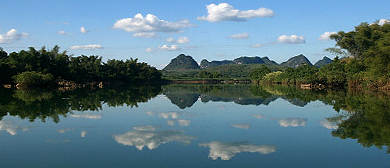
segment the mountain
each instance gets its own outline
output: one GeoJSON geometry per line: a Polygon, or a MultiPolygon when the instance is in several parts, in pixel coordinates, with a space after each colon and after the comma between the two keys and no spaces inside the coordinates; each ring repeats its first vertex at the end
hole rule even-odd
{"type": "Polygon", "coordinates": [[[314,66],[318,67],[319,68],[326,65],[333,62],[332,61],[330,58],[329,58],[325,56],[324,55],[323,59],[320,60],[315,63],[314,66]]]}
{"type": "Polygon", "coordinates": [[[203,69],[209,68],[222,65],[230,64],[234,64],[234,62],[230,60],[216,61],[212,61],[210,62],[205,59],[203,59],[200,64],[200,67],[203,69]]]}
{"type": "Polygon", "coordinates": [[[233,60],[234,63],[237,64],[265,64],[265,62],[259,57],[247,57],[243,56],[245,57],[240,57],[233,60]]]}
{"type": "Polygon", "coordinates": [[[171,61],[163,70],[193,70],[200,69],[199,65],[197,63],[191,56],[187,56],[183,54],[180,54],[180,55],[173,59],[171,61]]]}
{"type": "Polygon", "coordinates": [[[263,60],[266,65],[278,65],[278,63],[275,63],[277,62],[271,60],[267,57],[262,57],[261,59],[263,60]]]}
{"type": "Polygon", "coordinates": [[[308,59],[302,54],[301,54],[297,56],[295,56],[291,58],[287,61],[280,64],[281,66],[285,66],[289,67],[296,68],[303,64],[311,65],[312,67],[312,65],[308,59]]]}
{"type": "Polygon", "coordinates": [[[245,57],[240,57],[233,60],[214,61],[209,62],[208,60],[204,59],[201,61],[200,66],[203,69],[210,68],[223,65],[234,64],[261,64],[272,65],[276,65],[278,64],[274,61],[268,59],[270,58],[266,57],[261,57],[263,58],[257,57],[247,57],[243,56],[245,57]]]}

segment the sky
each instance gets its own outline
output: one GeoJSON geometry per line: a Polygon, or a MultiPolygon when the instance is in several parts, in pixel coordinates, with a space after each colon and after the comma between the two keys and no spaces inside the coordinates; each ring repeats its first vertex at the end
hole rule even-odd
{"type": "Polygon", "coordinates": [[[335,42],[328,38],[330,34],[342,31],[351,31],[362,22],[372,23],[376,21],[387,22],[390,17],[390,0],[332,0],[324,1],[302,0],[245,0],[235,1],[231,0],[219,1],[199,0],[195,1],[183,0],[114,0],[110,1],[96,0],[92,1],[86,0],[2,0],[0,18],[0,46],[8,53],[26,50],[30,47],[40,48],[44,46],[49,50],[55,45],[75,56],[84,55],[95,55],[102,56],[103,60],[138,58],[139,62],[144,62],[161,69],[179,54],[191,55],[198,63],[203,59],[211,60],[230,60],[243,56],[266,56],[279,63],[283,62],[296,55],[303,54],[313,63],[326,56],[333,58],[335,57],[323,51],[327,48],[334,47],[335,42]]]}

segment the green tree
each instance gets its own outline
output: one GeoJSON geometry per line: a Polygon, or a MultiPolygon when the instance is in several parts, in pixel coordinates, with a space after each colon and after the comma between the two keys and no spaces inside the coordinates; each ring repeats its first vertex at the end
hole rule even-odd
{"type": "Polygon", "coordinates": [[[270,70],[267,66],[263,65],[262,66],[261,68],[257,68],[252,71],[250,75],[251,80],[260,81],[266,74],[271,73],[271,68],[270,70]]]}

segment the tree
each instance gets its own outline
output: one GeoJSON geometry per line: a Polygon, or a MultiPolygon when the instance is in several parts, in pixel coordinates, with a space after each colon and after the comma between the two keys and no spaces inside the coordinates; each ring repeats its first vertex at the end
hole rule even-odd
{"type": "Polygon", "coordinates": [[[250,75],[251,80],[259,81],[262,80],[262,79],[266,74],[271,73],[271,69],[268,68],[268,67],[264,65],[263,64],[261,68],[257,68],[252,71],[250,75]]]}

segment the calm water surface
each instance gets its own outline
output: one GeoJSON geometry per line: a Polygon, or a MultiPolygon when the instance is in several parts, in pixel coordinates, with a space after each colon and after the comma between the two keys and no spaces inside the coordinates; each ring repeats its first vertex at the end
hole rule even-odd
{"type": "Polygon", "coordinates": [[[168,85],[164,86],[134,86],[98,89],[83,89],[72,91],[22,90],[1,90],[0,109],[0,167],[166,167],[390,167],[389,147],[390,143],[390,98],[385,95],[358,94],[345,91],[329,91],[317,92],[300,90],[293,87],[279,86],[228,85],[168,85]]]}

